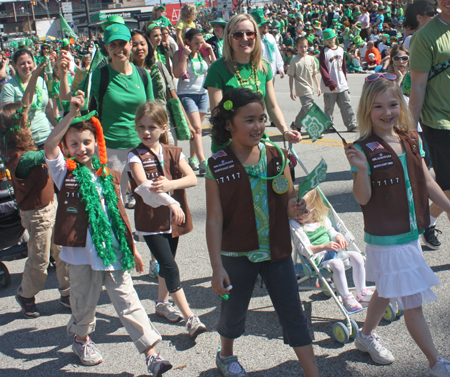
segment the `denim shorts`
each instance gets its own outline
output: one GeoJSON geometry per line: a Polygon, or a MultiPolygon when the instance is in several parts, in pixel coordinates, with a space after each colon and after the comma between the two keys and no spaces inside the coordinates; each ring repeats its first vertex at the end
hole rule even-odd
{"type": "Polygon", "coordinates": [[[179,97],[182,104],[186,113],[189,114],[194,112],[198,112],[206,114],[208,110],[209,102],[208,92],[201,94],[180,94],[179,97]]]}

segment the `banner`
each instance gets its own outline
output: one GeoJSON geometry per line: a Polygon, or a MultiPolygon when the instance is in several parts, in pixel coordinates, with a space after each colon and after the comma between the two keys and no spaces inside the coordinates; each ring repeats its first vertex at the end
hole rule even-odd
{"type": "Polygon", "coordinates": [[[78,38],[78,37],[73,31],[64,18],[63,15],[60,14],[60,22],[61,30],[64,36],[64,38],[72,38],[76,41],[78,38]]]}
{"type": "Polygon", "coordinates": [[[327,165],[323,157],[320,163],[316,167],[301,183],[299,187],[299,200],[307,193],[312,190],[325,180],[327,171],[327,165]]]}
{"type": "Polygon", "coordinates": [[[307,113],[303,118],[300,123],[305,129],[311,138],[312,142],[314,142],[319,139],[322,134],[332,125],[331,121],[320,108],[317,104],[314,103],[307,113]]]}

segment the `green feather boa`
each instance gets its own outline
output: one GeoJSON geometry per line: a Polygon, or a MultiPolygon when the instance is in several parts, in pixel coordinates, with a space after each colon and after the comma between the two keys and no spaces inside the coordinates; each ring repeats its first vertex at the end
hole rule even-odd
{"type": "MultiPolygon", "coordinates": [[[[80,185],[81,200],[86,204],[86,210],[89,218],[92,241],[97,251],[97,255],[103,260],[106,267],[117,261],[117,256],[114,247],[114,245],[111,229],[119,242],[119,249],[122,253],[122,271],[131,271],[135,265],[134,257],[128,246],[125,234],[127,229],[120,215],[118,207],[118,198],[115,192],[112,174],[104,176],[97,177],[102,189],[103,196],[106,202],[107,207],[108,217],[103,209],[96,185],[92,178],[92,174],[89,168],[81,164],[77,163],[77,167],[73,172],[80,185]]],[[[102,166],[98,157],[92,156],[92,163],[95,170],[99,170],[102,166]]]]}

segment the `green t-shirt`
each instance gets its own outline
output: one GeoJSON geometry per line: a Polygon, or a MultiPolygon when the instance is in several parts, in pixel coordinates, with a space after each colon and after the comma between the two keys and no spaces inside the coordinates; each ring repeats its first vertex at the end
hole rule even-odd
{"type": "Polygon", "coordinates": [[[157,20],[153,20],[152,22],[161,27],[168,27],[172,25],[170,21],[167,17],[163,16],[157,20]]]}
{"type": "Polygon", "coordinates": [[[345,28],[342,35],[343,39],[344,40],[348,40],[350,38],[350,34],[351,32],[350,28],[346,27],[345,28]]]}
{"type": "MultiPolygon", "coordinates": [[[[401,162],[403,168],[405,179],[409,209],[410,228],[411,228],[410,232],[402,234],[390,236],[376,236],[365,233],[364,239],[366,243],[374,245],[399,245],[416,240],[423,231],[419,232],[415,212],[415,208],[413,194],[411,184],[408,173],[406,152],[398,156],[401,162]]],[[[421,156],[424,157],[425,155],[420,138],[419,139],[419,145],[421,156]]],[[[367,167],[367,171],[370,176],[371,174],[370,166],[368,162],[367,167]]],[[[353,166],[351,166],[351,172],[356,172],[359,170],[353,166]]],[[[358,144],[354,144],[356,148],[362,151],[362,147],[358,144]]]]}
{"type": "MultiPolygon", "coordinates": [[[[241,86],[239,82],[236,74],[230,72],[226,66],[222,57],[211,64],[209,69],[203,86],[207,89],[209,87],[217,88],[222,90],[224,94],[233,89],[244,87],[256,92],[257,88],[254,80],[250,80],[250,81],[241,86]]],[[[261,92],[263,98],[265,98],[266,90],[266,83],[273,79],[273,75],[269,63],[264,60],[267,67],[267,73],[260,71],[257,72],[257,78],[259,89],[261,92]]],[[[250,62],[249,64],[237,64],[237,67],[243,80],[249,79],[252,71],[250,62]]]]}
{"type": "MultiPolygon", "coordinates": [[[[51,131],[50,124],[45,112],[49,100],[47,87],[42,77],[38,77],[36,86],[41,90],[42,96],[40,107],[37,109],[30,107],[29,114],[29,119],[31,122],[31,131],[33,140],[36,144],[40,144],[46,141],[51,131]]],[[[3,104],[10,102],[14,102],[21,101],[24,93],[15,78],[13,78],[3,85],[0,102],[3,104]]],[[[33,102],[37,104],[37,92],[33,97],[33,102]]]]}
{"type": "MultiPolygon", "coordinates": [[[[138,135],[135,129],[135,112],[139,106],[149,100],[154,100],[152,81],[147,71],[148,85],[146,90],[136,67],[132,63],[133,71],[131,75],[124,75],[117,72],[108,64],[109,74],[109,83],[103,99],[102,116],[101,121],[104,133],[107,148],[114,149],[131,149],[137,146],[140,142],[138,135]]],[[[98,102],[101,73],[101,69],[97,69],[92,73],[91,88],[91,93],[98,102]]],[[[77,90],[81,90],[88,76],[78,86],[77,90]]]]}
{"type": "MultiPolygon", "coordinates": [[[[250,261],[255,263],[271,260],[270,251],[269,224],[269,213],[267,187],[267,181],[260,178],[256,178],[252,176],[248,176],[250,183],[252,192],[255,216],[258,236],[259,248],[260,249],[248,252],[230,252],[222,251],[221,254],[225,256],[236,257],[247,256],[250,261]]],[[[259,162],[254,165],[244,166],[247,173],[251,172],[266,177],[267,175],[267,161],[266,148],[264,144],[260,142],[259,147],[261,151],[261,156],[259,162]]],[[[205,177],[214,180],[215,180],[208,166],[205,177]]]]}
{"type": "Polygon", "coordinates": [[[292,47],[294,46],[294,42],[293,38],[284,38],[283,43],[284,43],[286,47],[292,47]]]}
{"type": "MultiPolygon", "coordinates": [[[[446,25],[437,17],[436,16],[423,27],[412,35],[410,46],[410,70],[424,72],[428,72],[434,67],[439,64],[450,60],[450,25],[446,25]]],[[[437,77],[430,80],[427,84],[424,101],[421,113],[422,120],[425,125],[435,129],[443,129],[450,130],[450,92],[448,88],[450,87],[450,71],[448,68],[437,77]]]]}

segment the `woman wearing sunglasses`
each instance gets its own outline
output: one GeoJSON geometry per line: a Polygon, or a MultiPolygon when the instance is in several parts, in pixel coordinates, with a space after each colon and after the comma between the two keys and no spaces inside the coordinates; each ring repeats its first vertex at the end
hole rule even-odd
{"type": "MultiPolygon", "coordinates": [[[[247,14],[240,14],[231,18],[224,31],[223,57],[214,62],[209,69],[204,86],[208,90],[210,107],[212,109],[216,107],[221,100],[224,94],[235,88],[247,88],[262,95],[269,115],[277,127],[290,142],[299,142],[301,138],[300,132],[289,130],[276,100],[273,84],[273,77],[269,63],[262,58],[261,39],[257,25],[252,16],[247,14]]],[[[212,153],[219,151],[224,146],[218,146],[212,143],[212,153]]]]}
{"type": "Polygon", "coordinates": [[[407,48],[403,45],[394,45],[391,50],[390,60],[389,65],[387,71],[396,75],[397,77],[397,81],[402,87],[403,92],[408,96],[410,91],[411,79],[409,73],[409,57],[407,48]],[[403,86],[407,85],[407,87],[403,86]]]}

